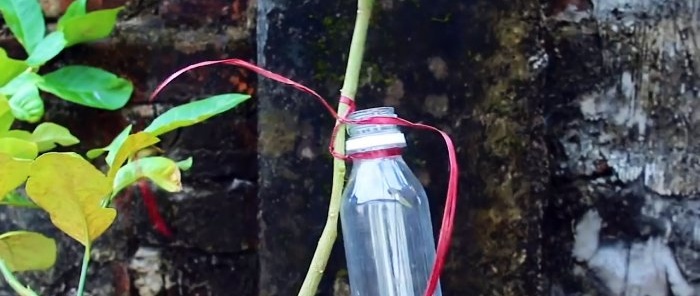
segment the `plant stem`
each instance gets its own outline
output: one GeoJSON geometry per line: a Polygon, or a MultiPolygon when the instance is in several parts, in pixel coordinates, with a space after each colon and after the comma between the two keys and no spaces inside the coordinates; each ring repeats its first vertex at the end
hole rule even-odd
{"type": "Polygon", "coordinates": [[[23,285],[16,279],[3,260],[0,259],[0,271],[5,279],[15,292],[22,296],[38,296],[34,291],[27,287],[23,285]]]}
{"type": "MultiPolygon", "coordinates": [[[[334,159],[333,166],[333,177],[330,201],[327,220],[305,279],[298,295],[303,296],[311,296],[315,295],[337,237],[339,212],[346,171],[346,166],[344,160],[334,159]]],[[[341,95],[354,100],[357,91],[360,71],[363,58],[367,32],[372,11],[373,0],[358,0],[358,9],[343,86],[341,90],[341,95]]],[[[338,153],[345,153],[345,129],[339,128],[334,144],[338,153]]],[[[337,113],[342,117],[346,115],[350,108],[345,104],[339,104],[337,113]]],[[[341,123],[336,121],[336,125],[341,123]]]]}
{"type": "Polygon", "coordinates": [[[76,295],[78,296],[82,296],[84,292],[85,285],[87,274],[88,267],[90,259],[90,246],[86,244],[82,263],[81,272],[79,282],[78,290],[76,295]]]}

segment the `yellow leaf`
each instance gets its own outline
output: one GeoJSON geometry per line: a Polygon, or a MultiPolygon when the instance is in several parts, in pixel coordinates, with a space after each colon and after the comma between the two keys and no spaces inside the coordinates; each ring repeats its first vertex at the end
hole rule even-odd
{"type": "Polygon", "coordinates": [[[39,233],[23,231],[14,231],[0,235],[0,257],[6,264],[11,271],[45,270],[53,266],[56,260],[57,252],[56,244],[54,240],[39,233]]]}
{"type": "Polygon", "coordinates": [[[90,163],[75,153],[46,153],[37,158],[32,165],[26,187],[27,194],[37,205],[49,213],[53,224],[64,232],[84,245],[88,246],[109,227],[116,217],[115,209],[101,207],[101,200],[111,192],[110,183],[106,177],[90,163]]]}
{"type": "Polygon", "coordinates": [[[181,173],[177,163],[170,159],[163,157],[148,157],[141,158],[127,164],[119,169],[113,182],[113,194],[115,194],[124,188],[136,182],[140,179],[145,177],[157,184],[161,188],[170,192],[177,192],[182,190],[181,173]]]}
{"type": "Polygon", "coordinates": [[[9,130],[14,120],[14,116],[12,115],[8,100],[6,96],[0,94],[0,134],[9,130]]]}
{"type": "Polygon", "coordinates": [[[17,139],[24,140],[32,142],[32,135],[30,132],[23,130],[10,130],[6,132],[1,134],[2,137],[16,138],[17,139]]]}
{"type": "Polygon", "coordinates": [[[122,145],[120,146],[115,155],[113,163],[110,164],[110,168],[108,172],[108,179],[113,180],[117,172],[124,162],[132,155],[138,151],[153,145],[160,141],[157,137],[145,132],[140,132],[135,134],[129,135],[122,145]]]}
{"type": "Polygon", "coordinates": [[[0,199],[6,196],[10,192],[21,185],[27,179],[32,161],[28,160],[17,159],[5,154],[0,154],[0,199]]]}
{"type": "Polygon", "coordinates": [[[4,137],[0,139],[0,153],[10,155],[16,158],[27,159],[33,159],[37,157],[38,153],[38,148],[37,144],[30,141],[20,139],[11,137],[4,137]]]}

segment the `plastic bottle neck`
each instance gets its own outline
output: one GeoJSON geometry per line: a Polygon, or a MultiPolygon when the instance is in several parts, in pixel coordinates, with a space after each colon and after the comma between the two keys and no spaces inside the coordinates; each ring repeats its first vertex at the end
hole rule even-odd
{"type": "MultiPolygon", "coordinates": [[[[385,156],[400,155],[401,149],[406,147],[406,138],[396,125],[388,124],[348,124],[348,131],[349,138],[346,142],[346,150],[348,155],[351,159],[370,158],[380,158],[385,156]]],[[[351,113],[348,117],[354,120],[361,120],[377,116],[384,117],[396,117],[393,107],[380,107],[361,110],[351,113]]]]}

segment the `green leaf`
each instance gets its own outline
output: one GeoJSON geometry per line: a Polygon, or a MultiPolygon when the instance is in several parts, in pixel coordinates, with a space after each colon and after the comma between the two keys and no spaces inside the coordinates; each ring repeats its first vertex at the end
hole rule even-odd
{"type": "Polygon", "coordinates": [[[58,153],[50,152],[42,155],[36,159],[32,165],[26,187],[27,195],[40,207],[49,213],[52,223],[68,235],[86,246],[90,246],[92,242],[109,228],[116,216],[116,211],[111,208],[102,208],[101,200],[111,192],[111,185],[108,179],[97,169],[79,155],[72,153],[58,153]]]}
{"type": "Polygon", "coordinates": [[[182,190],[181,178],[181,174],[177,165],[173,160],[163,157],[146,157],[134,161],[127,164],[119,169],[113,182],[113,194],[115,194],[124,188],[136,182],[142,178],[148,178],[161,188],[169,192],[176,192],[182,190]]]}
{"type": "Polygon", "coordinates": [[[107,147],[99,148],[92,149],[87,152],[87,156],[89,159],[93,159],[99,156],[105,152],[109,152],[105,160],[107,164],[111,166],[117,151],[122,145],[126,139],[129,135],[133,125],[128,125],[107,147]]]}
{"type": "Polygon", "coordinates": [[[28,176],[30,167],[33,162],[30,160],[18,159],[6,154],[0,154],[0,197],[3,197],[24,183],[28,176]]]}
{"type": "Polygon", "coordinates": [[[109,110],[115,110],[124,106],[128,101],[133,91],[133,86],[130,82],[102,69],[86,66],[67,66],[43,76],[45,78],[37,84],[42,90],[53,94],[65,100],[78,104],[90,107],[109,110]]]}
{"type": "Polygon", "coordinates": [[[9,105],[13,116],[17,119],[29,122],[34,123],[40,120],[44,114],[44,104],[39,94],[39,92],[36,86],[31,84],[27,84],[22,87],[10,98],[9,105]]]}
{"type": "Polygon", "coordinates": [[[32,142],[32,135],[30,132],[23,130],[10,130],[6,132],[1,134],[0,135],[2,137],[6,137],[24,140],[32,142]]]}
{"type": "Polygon", "coordinates": [[[27,64],[33,67],[38,67],[43,65],[47,62],[55,57],[66,47],[67,43],[63,33],[58,31],[52,33],[48,35],[41,41],[37,47],[29,56],[26,61],[27,64]]]}
{"type": "Polygon", "coordinates": [[[72,135],[68,129],[55,123],[45,122],[38,125],[35,129],[32,134],[31,140],[37,144],[39,151],[47,151],[56,147],[56,143],[62,146],[68,146],[80,143],[79,139],[72,135]]]}
{"type": "Polygon", "coordinates": [[[15,158],[32,160],[36,158],[38,154],[38,149],[37,145],[33,142],[25,140],[15,138],[7,137],[2,137],[0,140],[0,154],[6,154],[11,156],[15,158]]]}
{"type": "Polygon", "coordinates": [[[0,235],[0,256],[11,271],[17,272],[33,270],[44,270],[50,268],[55,264],[57,256],[57,247],[54,240],[39,233],[24,231],[12,231],[0,235]]]}
{"type": "Polygon", "coordinates": [[[0,138],[5,138],[5,137],[9,138],[13,138],[28,141],[33,142],[32,139],[32,133],[28,131],[24,130],[10,130],[3,133],[0,133],[0,138]]]}
{"type": "Polygon", "coordinates": [[[190,169],[192,167],[193,163],[193,159],[192,157],[188,157],[187,159],[177,162],[177,165],[181,171],[186,171],[190,169]]]}
{"type": "Polygon", "coordinates": [[[113,161],[109,163],[110,167],[107,177],[113,180],[118,170],[127,159],[137,152],[145,148],[152,146],[160,141],[157,137],[145,132],[140,132],[128,136],[121,146],[119,146],[114,155],[113,161]]]}
{"type": "Polygon", "coordinates": [[[38,208],[38,206],[26,197],[22,195],[15,191],[9,193],[0,199],[0,205],[16,207],[34,208],[38,208]]]}
{"type": "Polygon", "coordinates": [[[59,24],[58,30],[64,33],[69,46],[81,43],[93,41],[105,38],[111,34],[116,24],[118,13],[124,8],[119,6],[119,8],[99,10],[82,15],[74,15],[66,19],[59,24]]]}
{"type": "Polygon", "coordinates": [[[106,147],[101,147],[103,148],[97,148],[91,149],[86,153],[86,157],[89,159],[93,159],[98,157],[103,154],[106,150],[106,147]]]}
{"type": "Polygon", "coordinates": [[[75,17],[85,15],[87,11],[87,0],[79,0],[71,2],[71,4],[66,10],[63,15],[59,18],[57,26],[57,30],[61,31],[65,24],[66,21],[75,17]]]}
{"type": "Polygon", "coordinates": [[[25,71],[11,80],[6,84],[0,88],[0,94],[6,95],[10,95],[14,94],[24,87],[29,84],[35,85],[44,78],[35,73],[30,71],[25,71]]]}
{"type": "Polygon", "coordinates": [[[9,57],[4,49],[0,48],[0,69],[3,69],[0,72],[0,86],[3,86],[19,75],[24,71],[29,68],[26,62],[20,60],[16,60],[9,57]]]}
{"type": "Polygon", "coordinates": [[[32,133],[24,130],[11,130],[0,134],[0,139],[7,138],[19,139],[25,142],[33,142],[37,148],[39,152],[47,151],[55,148],[57,144],[65,147],[66,146],[74,145],[80,142],[67,128],[51,122],[44,122],[37,126],[32,133]]]}
{"type": "Polygon", "coordinates": [[[43,38],[45,34],[45,25],[43,13],[38,1],[34,0],[2,0],[0,3],[0,12],[11,31],[28,53],[32,53],[43,38]]]}
{"type": "Polygon", "coordinates": [[[4,133],[10,129],[14,120],[14,116],[13,116],[10,108],[9,103],[5,96],[0,95],[0,134],[4,133]]]}
{"type": "Polygon", "coordinates": [[[178,128],[193,125],[203,121],[211,117],[229,110],[251,97],[245,94],[223,94],[192,102],[172,108],[155,119],[144,131],[148,132],[156,136],[160,135],[178,128]]]}

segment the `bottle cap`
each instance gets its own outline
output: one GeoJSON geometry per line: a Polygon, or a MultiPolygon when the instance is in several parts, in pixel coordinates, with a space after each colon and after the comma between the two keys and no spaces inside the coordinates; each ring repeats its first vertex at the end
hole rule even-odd
{"type": "MultiPolygon", "coordinates": [[[[386,124],[348,124],[348,132],[349,138],[346,142],[346,152],[349,154],[367,151],[391,148],[406,147],[406,140],[404,135],[396,125],[386,124]]],[[[348,118],[352,120],[360,120],[372,117],[397,117],[393,107],[379,107],[374,108],[359,110],[349,114],[348,118]]]]}

